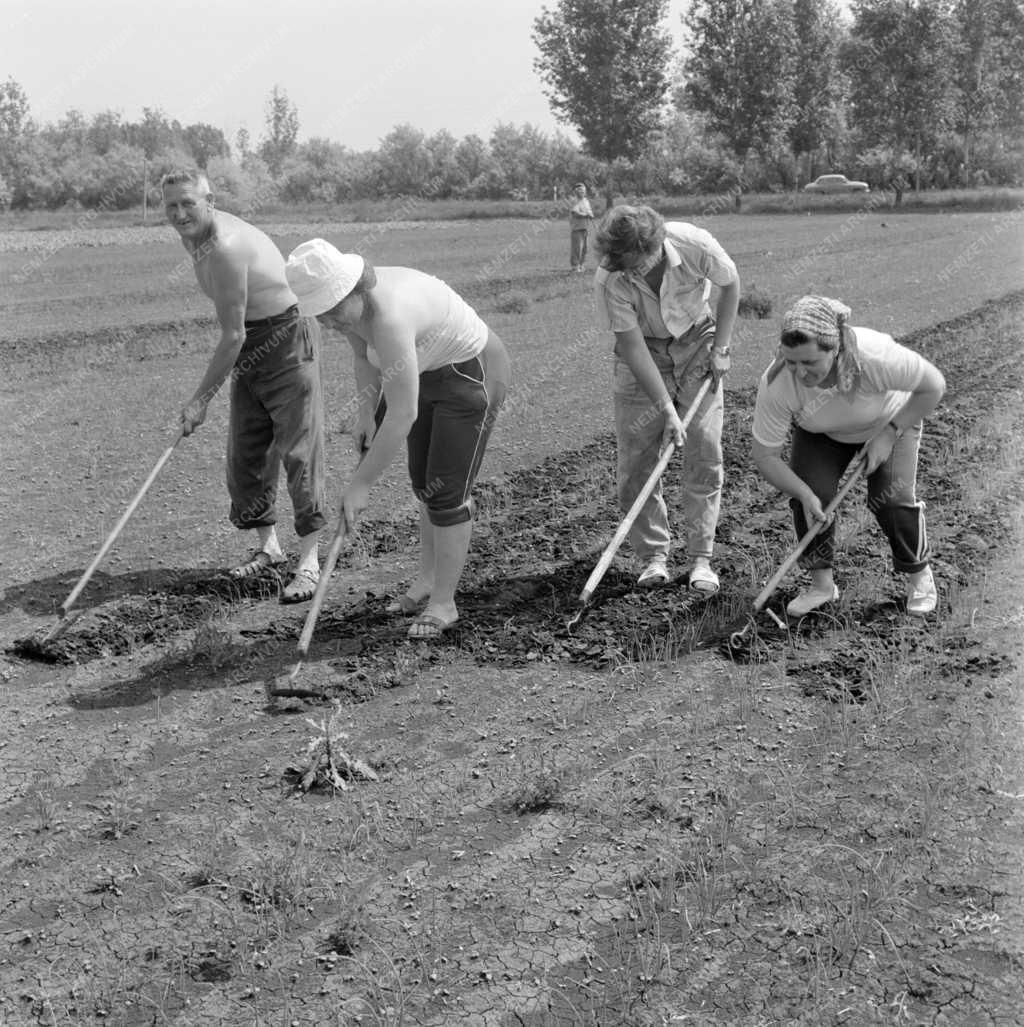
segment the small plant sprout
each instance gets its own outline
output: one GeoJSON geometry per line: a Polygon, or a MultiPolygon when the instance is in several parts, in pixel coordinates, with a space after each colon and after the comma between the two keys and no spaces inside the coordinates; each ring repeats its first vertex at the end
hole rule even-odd
{"type": "Polygon", "coordinates": [[[319,786],[344,791],[348,790],[350,781],[359,779],[377,781],[379,776],[364,760],[349,755],[342,745],[350,736],[339,728],[342,712],[340,705],[336,704],[330,718],[322,718],[318,721],[307,718],[307,722],[319,732],[309,742],[298,767],[289,767],[285,775],[295,779],[298,789],[308,791],[319,786]]]}

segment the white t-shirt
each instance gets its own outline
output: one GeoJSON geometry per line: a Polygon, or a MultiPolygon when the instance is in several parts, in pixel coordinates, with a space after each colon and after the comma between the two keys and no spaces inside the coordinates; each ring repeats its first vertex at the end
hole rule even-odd
{"type": "Polygon", "coordinates": [[[789,368],[782,368],[769,385],[767,368],[760,379],[753,420],[752,435],[758,443],[773,449],[784,445],[792,423],[811,433],[821,433],[841,442],[859,444],[868,441],[903,407],[924,376],[925,360],[917,353],[895,342],[891,336],[866,328],[848,328],[855,336],[861,371],[860,384],[849,398],[840,395],[834,387],[824,388],[803,386],[789,368]]]}

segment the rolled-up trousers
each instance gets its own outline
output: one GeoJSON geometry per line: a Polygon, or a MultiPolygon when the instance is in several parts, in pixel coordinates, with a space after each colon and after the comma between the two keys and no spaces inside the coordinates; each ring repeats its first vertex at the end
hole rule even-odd
{"type": "MultiPolygon", "coordinates": [[[[721,440],[724,410],[723,392],[720,382],[717,389],[709,390],[688,427],[682,457],[683,513],[686,526],[686,548],[690,558],[712,556],[724,476],[721,440]]],[[[617,446],[618,502],[623,513],[629,509],[658,461],[665,418],[643,390],[624,361],[616,357],[614,372],[614,400],[617,446]]],[[[714,338],[715,322],[708,316],[678,339],[646,339],[647,346],[678,412],[682,417],[694,400],[708,369],[708,349],[714,338]]],[[[671,541],[667,510],[660,481],[639,513],[627,537],[636,555],[645,563],[657,557],[668,557],[671,541]]]]}
{"type": "Polygon", "coordinates": [[[320,356],[320,331],[315,319],[299,317],[296,306],[278,316],[246,324],[247,336],[232,371],[226,471],[231,523],[242,530],[276,524],[276,498],[280,468],[283,463],[293,508],[295,531],[301,537],[325,526],[326,494],[324,476],[324,424],[320,356]]]}
{"type": "MultiPolygon", "coordinates": [[[[916,499],[916,475],[922,428],[921,422],[901,432],[888,459],[867,478],[868,506],[889,542],[895,570],[902,573],[914,573],[928,566],[929,549],[925,521],[925,506],[916,499]]],[[[824,507],[836,496],[843,473],[862,445],[837,441],[825,434],[808,432],[797,426],[793,432],[789,466],[812,490],[824,507]]],[[[832,568],[834,557],[837,516],[817,534],[800,558],[800,565],[809,570],[832,568]]],[[[797,537],[802,538],[808,528],[802,505],[798,500],[790,500],[797,537]]]]}

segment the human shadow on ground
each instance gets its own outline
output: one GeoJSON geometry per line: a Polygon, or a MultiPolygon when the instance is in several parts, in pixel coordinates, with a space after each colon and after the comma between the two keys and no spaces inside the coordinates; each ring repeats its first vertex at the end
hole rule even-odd
{"type": "MultiPolygon", "coordinates": [[[[488,576],[471,584],[459,597],[461,619],[438,640],[424,641],[408,638],[409,618],[386,611],[388,596],[369,592],[354,602],[332,605],[321,613],[296,689],[280,692],[298,658],[296,645],[308,608],[281,615],[265,626],[232,630],[229,623],[203,616],[218,608],[193,593],[180,596],[189,605],[182,607],[170,594],[148,597],[150,605],[137,609],[122,601],[113,620],[94,619],[107,657],[147,641],[162,643],[164,652],[129,678],[109,679],[69,697],[75,708],[97,709],[143,705],[171,692],[256,687],[266,691],[270,707],[276,693],[318,700],[357,701],[403,682],[404,669],[468,658],[480,665],[511,666],[540,662],[570,662],[603,669],[635,661],[674,659],[728,636],[728,631],[751,622],[749,597],[736,587],[738,571],[730,567],[719,594],[706,598],[689,591],[683,574],[664,588],[639,589],[632,574],[613,567],[578,621],[570,626],[570,614],[580,611],[579,593],[594,562],[590,554],[542,573],[488,576]],[[175,647],[173,633],[192,628],[189,639],[175,647]]],[[[862,617],[809,616],[782,632],[763,622],[754,633],[769,656],[778,657],[793,646],[817,642],[838,631],[846,636],[862,617]]],[[[883,632],[892,631],[891,621],[885,617],[883,632]]]]}
{"type": "MultiPolygon", "coordinates": [[[[157,568],[118,574],[97,570],[73,605],[73,609],[85,611],[123,597],[155,593],[179,595],[216,594],[227,600],[277,595],[287,574],[268,571],[248,579],[235,579],[228,576],[227,567],[200,567],[196,568],[157,568]]],[[[18,609],[32,615],[43,617],[59,614],[60,607],[84,573],[85,567],[8,586],[0,595],[0,615],[18,609]]]]}
{"type": "MultiPolygon", "coordinates": [[[[102,709],[145,705],[173,692],[258,687],[272,700],[274,685],[285,682],[296,664],[298,639],[308,608],[302,607],[300,615],[284,615],[266,627],[233,631],[225,625],[209,624],[194,632],[188,643],[159,656],[129,677],[107,680],[69,695],[68,704],[79,709],[102,709]]],[[[393,625],[391,644],[373,646],[375,639],[364,638],[354,623],[345,624],[343,611],[324,618],[329,629],[317,634],[303,663],[306,672],[292,688],[292,694],[307,693],[309,698],[330,699],[332,690],[323,680],[347,676],[349,660],[363,658],[367,678],[401,650],[402,637],[393,625]],[[311,677],[321,684],[316,687],[304,687],[305,680],[311,677]]],[[[363,689],[335,689],[340,694],[353,694],[363,689]]],[[[373,597],[375,603],[383,609],[383,598],[373,597]]],[[[356,604],[360,609],[366,602],[356,604]]]]}
{"type": "Polygon", "coordinates": [[[285,639],[263,640],[257,645],[244,641],[234,640],[210,638],[204,647],[194,645],[159,657],[130,677],[109,679],[69,694],[67,701],[72,708],[90,710],[133,707],[149,704],[175,691],[195,692],[258,686],[264,686],[287,672],[294,657],[294,643],[285,639]]]}
{"type": "Polygon", "coordinates": [[[73,605],[66,629],[51,639],[49,633],[62,624],[56,613],[48,613],[49,623],[40,633],[14,640],[6,649],[9,654],[52,663],[82,663],[101,658],[122,655],[141,645],[169,641],[182,632],[193,628],[223,605],[250,599],[278,598],[285,578],[281,574],[270,572],[244,579],[231,578],[219,569],[189,568],[121,575],[104,575],[84,603],[73,605]]]}

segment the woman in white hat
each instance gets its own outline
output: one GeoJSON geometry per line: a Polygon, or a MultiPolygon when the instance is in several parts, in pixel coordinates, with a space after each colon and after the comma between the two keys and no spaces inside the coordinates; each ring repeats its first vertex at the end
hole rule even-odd
{"type": "MultiPolygon", "coordinates": [[[[779,354],[760,379],[754,414],[752,456],[765,479],[789,496],[797,537],[802,537],[812,523],[825,521],[824,508],[836,495],[842,474],[859,450],[866,447],[868,505],[889,542],[895,570],[908,576],[907,611],[920,617],[934,611],[938,596],[930,565],[923,503],[916,498],[917,466],[923,419],[934,411],[946,390],[942,373],[925,358],[882,333],[846,324],[851,310],[838,301],[820,296],[803,296],[784,314],[779,354]],[[782,450],[793,425],[789,464],[782,459],[782,450]]],[[[787,606],[787,614],[800,617],[840,597],[833,578],[834,518],[824,525],[800,560],[812,583],[787,606]]]]}
{"type": "Polygon", "coordinates": [[[342,512],[351,527],[368,503],[369,492],[406,441],[411,484],[420,504],[420,572],[406,591],[389,606],[390,611],[414,616],[408,632],[411,638],[438,638],[459,619],[454,596],[468,554],[474,513],[471,492],[493,424],[510,384],[510,363],[505,347],[468,304],[444,282],[418,270],[395,266],[375,268],[358,255],[342,253],[323,239],[313,239],[298,246],[287,259],[286,273],[301,313],[345,334],[353,347],[358,409],[356,444],[363,457],[342,494],[342,512]]]}

